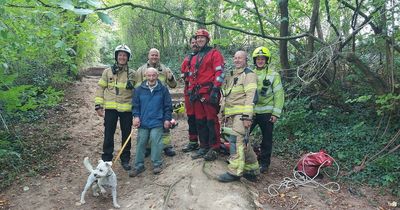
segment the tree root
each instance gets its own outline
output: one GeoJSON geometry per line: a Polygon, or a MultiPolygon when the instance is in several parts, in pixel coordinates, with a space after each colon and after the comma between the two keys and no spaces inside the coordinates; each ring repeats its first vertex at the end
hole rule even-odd
{"type": "MultiPolygon", "coordinates": [[[[206,163],[204,160],[202,168],[202,172],[206,175],[208,179],[214,180],[218,180],[217,179],[214,175],[213,177],[209,172],[207,172],[205,168],[206,168],[206,166],[207,161],[206,163]]],[[[207,165],[208,167],[209,165],[207,163],[207,165]]]]}
{"type": "Polygon", "coordinates": [[[190,195],[193,195],[193,191],[191,186],[193,178],[193,176],[190,176],[190,179],[188,185],[188,190],[190,195]]]}
{"type": "Polygon", "coordinates": [[[182,176],[178,178],[174,183],[170,185],[168,190],[165,196],[164,197],[163,208],[162,208],[163,210],[166,209],[169,199],[174,187],[176,187],[174,186],[186,177],[184,176],[182,176]]]}

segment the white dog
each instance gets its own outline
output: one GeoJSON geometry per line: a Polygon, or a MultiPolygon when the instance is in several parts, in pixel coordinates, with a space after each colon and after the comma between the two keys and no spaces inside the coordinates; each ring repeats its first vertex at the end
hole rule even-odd
{"type": "Polygon", "coordinates": [[[92,186],[93,192],[93,196],[99,196],[99,191],[98,193],[99,188],[102,194],[106,193],[106,191],[104,187],[108,186],[111,187],[112,193],[113,202],[113,206],[116,208],[120,208],[120,206],[117,202],[117,180],[116,175],[112,169],[111,166],[112,166],[112,162],[104,162],[103,160],[99,160],[98,165],[95,170],[93,168],[89,161],[88,157],[85,157],[83,162],[86,168],[89,170],[90,174],[87,180],[87,182],[81,195],[81,201],[80,199],[81,204],[85,204],[85,195],[90,186],[95,182],[97,182],[92,186]]]}

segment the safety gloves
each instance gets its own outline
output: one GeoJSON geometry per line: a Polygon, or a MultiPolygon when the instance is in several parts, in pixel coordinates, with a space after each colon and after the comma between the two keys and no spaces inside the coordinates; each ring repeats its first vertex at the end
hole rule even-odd
{"type": "Polygon", "coordinates": [[[220,88],[218,87],[213,87],[210,94],[210,103],[213,104],[218,105],[219,103],[219,98],[220,88]]]}

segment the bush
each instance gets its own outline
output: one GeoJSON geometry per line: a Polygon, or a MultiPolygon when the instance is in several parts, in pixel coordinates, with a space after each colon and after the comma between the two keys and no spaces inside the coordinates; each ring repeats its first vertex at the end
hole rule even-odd
{"type": "MultiPolygon", "coordinates": [[[[353,105],[351,112],[346,112],[338,108],[331,106],[328,102],[318,101],[313,101],[308,98],[300,98],[286,102],[283,114],[276,124],[274,132],[274,153],[280,155],[289,156],[295,158],[299,158],[303,153],[312,152],[316,152],[322,149],[326,150],[338,163],[342,171],[347,172],[351,171],[354,166],[360,165],[365,157],[370,157],[382,149],[392,137],[396,131],[395,125],[400,122],[391,122],[386,132],[382,134],[376,128],[380,119],[376,112],[370,109],[360,109],[359,105],[353,105]],[[317,107],[313,104],[318,104],[318,109],[314,107],[317,107]]],[[[399,172],[400,164],[399,162],[400,156],[399,152],[384,156],[380,156],[374,161],[368,163],[366,169],[358,173],[354,173],[349,177],[341,177],[357,182],[366,182],[374,186],[389,187],[393,187],[392,193],[399,194],[399,188],[400,180],[399,172]]]]}

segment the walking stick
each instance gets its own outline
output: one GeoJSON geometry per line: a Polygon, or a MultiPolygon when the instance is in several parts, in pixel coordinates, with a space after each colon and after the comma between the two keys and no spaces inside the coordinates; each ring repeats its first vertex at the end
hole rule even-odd
{"type": "Polygon", "coordinates": [[[133,132],[133,130],[131,130],[130,134],[126,140],[122,147],[119,151],[117,155],[112,162],[113,166],[115,163],[115,161],[119,158],[122,153],[122,152],[127,144],[129,142],[133,132]]]}

